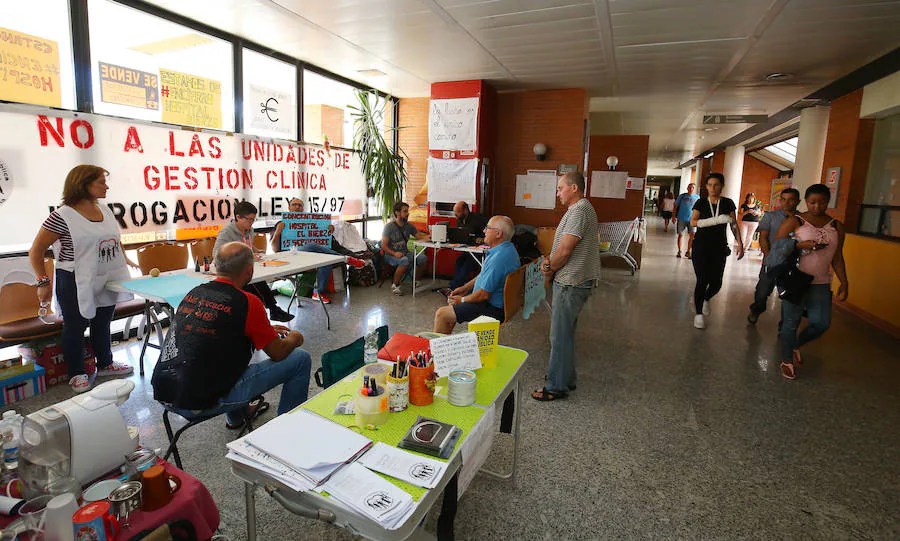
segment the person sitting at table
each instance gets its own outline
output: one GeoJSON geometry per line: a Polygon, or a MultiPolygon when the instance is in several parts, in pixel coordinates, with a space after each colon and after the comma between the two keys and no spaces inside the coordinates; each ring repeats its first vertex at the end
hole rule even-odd
{"type": "MultiPolygon", "coordinates": [[[[330,304],[331,300],[324,295],[332,270],[336,265],[326,265],[318,268],[316,286],[312,296],[313,300],[319,300],[325,304],[330,304]]],[[[337,255],[342,255],[334,249],[315,243],[306,243],[299,247],[297,251],[337,255]]],[[[272,236],[271,245],[275,252],[283,251],[281,236],[284,229],[284,221],[278,221],[272,236]]],[[[304,212],[304,204],[301,198],[293,198],[288,202],[289,212],[300,213],[304,212]]],[[[365,267],[365,261],[348,255],[345,259],[346,263],[356,268],[365,267]]],[[[329,225],[329,229],[332,233],[335,226],[329,225]]]]}
{"type": "Polygon", "coordinates": [[[501,322],[505,319],[503,295],[506,277],[519,267],[519,256],[514,246],[510,241],[514,233],[514,225],[511,219],[505,216],[493,216],[484,230],[484,241],[489,247],[486,253],[482,270],[474,279],[452,291],[448,298],[448,306],[441,307],[435,313],[434,332],[449,334],[457,323],[468,322],[484,314],[501,322]]]}
{"type": "Polygon", "coordinates": [[[268,409],[268,404],[261,400],[253,407],[248,405],[257,397],[279,385],[283,384],[277,412],[280,416],[307,400],[312,356],[301,348],[304,338],[301,332],[281,326],[274,326],[267,320],[262,302],[255,296],[241,289],[253,278],[253,251],[242,242],[229,242],[220,247],[215,256],[216,279],[198,286],[191,290],[179,305],[159,361],[155,367],[151,381],[154,391],[154,398],[187,419],[226,413],[227,428],[236,429],[242,426],[245,418],[253,419],[268,409]],[[263,350],[269,358],[261,362],[249,364],[255,350],[263,350]]]}
{"type": "MultiPolygon", "coordinates": [[[[454,206],[453,213],[457,219],[456,226],[465,230],[473,242],[477,245],[484,243],[484,229],[488,221],[479,213],[471,212],[468,204],[464,201],[459,201],[454,206]]],[[[454,275],[449,283],[449,287],[441,291],[448,296],[449,292],[467,283],[472,275],[477,273],[480,267],[479,262],[483,256],[463,253],[458,255],[455,262],[454,275]]]]}
{"type": "Polygon", "coordinates": [[[134,372],[129,364],[114,361],[111,349],[110,328],[116,303],[130,299],[131,295],[116,293],[105,289],[105,282],[113,280],[128,280],[130,276],[127,266],[139,267],[125,255],[115,216],[101,200],[105,198],[109,188],[107,181],[109,174],[105,169],[92,165],[77,165],[67,174],[62,192],[62,205],[48,216],[37,233],[29,253],[29,259],[36,277],[36,293],[42,308],[49,307],[52,297],[52,281],[46,272],[44,259],[47,250],[52,244],[56,265],[56,294],[63,321],[62,336],[62,349],[71,388],[76,394],[88,391],[93,383],[86,372],[84,361],[85,330],[89,328],[99,376],[127,376],[134,372]]]}
{"type": "MultiPolygon", "coordinates": [[[[257,209],[251,202],[241,201],[236,204],[234,210],[234,220],[220,229],[213,248],[213,258],[215,259],[219,249],[226,244],[232,242],[240,242],[248,246],[255,253],[262,253],[253,248],[253,226],[257,213],[257,209]]],[[[275,296],[265,282],[257,284],[248,284],[244,286],[247,291],[256,295],[261,299],[268,310],[272,320],[282,322],[289,322],[295,317],[278,306],[275,296]]]]}
{"type": "MultiPolygon", "coordinates": [[[[408,271],[409,266],[413,264],[413,254],[408,247],[408,240],[411,236],[418,240],[426,238],[427,234],[419,231],[416,227],[408,222],[409,214],[409,205],[404,202],[396,202],[393,207],[394,220],[387,224],[383,229],[381,246],[385,256],[385,262],[392,266],[396,267],[392,282],[392,293],[396,295],[403,295],[399,285],[408,271]]],[[[417,267],[415,280],[418,281],[424,271],[427,261],[427,257],[424,252],[414,259],[417,267]]]]}

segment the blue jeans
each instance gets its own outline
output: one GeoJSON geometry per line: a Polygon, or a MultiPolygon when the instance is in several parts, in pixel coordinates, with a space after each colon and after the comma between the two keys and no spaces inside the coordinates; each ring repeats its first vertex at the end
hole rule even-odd
{"type": "Polygon", "coordinates": [[[198,412],[190,410],[173,409],[176,413],[188,419],[225,413],[229,424],[238,424],[243,419],[243,408],[255,397],[274,388],[283,383],[277,414],[280,415],[293,409],[307,400],[310,379],[311,355],[301,348],[297,348],[282,360],[277,362],[270,360],[250,364],[239,380],[235,384],[227,396],[221,399],[217,407],[198,412]]]}
{"type": "Polygon", "coordinates": [[[786,300],[782,300],[782,315],[783,325],[780,335],[782,361],[792,365],[792,351],[819,337],[830,327],[831,318],[832,293],[830,284],[812,284],[809,289],[801,304],[795,304],[786,300]],[[798,335],[798,329],[805,310],[809,325],[798,335]]]}
{"type": "MultiPolygon", "coordinates": [[[[317,284],[316,288],[319,293],[323,293],[327,287],[328,282],[334,265],[319,267],[317,270],[317,284]]],[[[319,244],[309,243],[300,247],[297,251],[336,255],[342,255],[332,249],[319,244]]]]}
{"type": "Polygon", "coordinates": [[[553,287],[550,336],[551,350],[547,378],[546,389],[551,391],[564,392],[576,384],[576,374],[574,358],[575,339],[575,332],[580,311],[585,303],[592,293],[593,282],[588,281],[576,286],[563,286],[554,282],[553,287]]]}
{"type": "Polygon", "coordinates": [[[764,264],[759,275],[759,279],[755,289],[754,300],[749,309],[756,314],[761,314],[765,312],[768,299],[775,288],[776,284],[774,279],[769,277],[766,272],[766,267],[764,264]]]}
{"type": "Polygon", "coordinates": [[[114,361],[111,350],[110,327],[116,306],[97,307],[95,317],[89,321],[80,314],[77,295],[77,287],[74,273],[56,268],[56,295],[63,320],[62,341],[63,356],[66,363],[69,378],[86,373],[84,363],[84,331],[90,327],[90,338],[96,359],[97,369],[108,367],[114,361]]]}
{"type": "Polygon", "coordinates": [[[476,257],[483,261],[483,255],[475,255],[463,252],[457,258],[454,265],[454,275],[452,279],[449,283],[449,288],[454,289],[460,287],[468,282],[472,274],[476,274],[482,269],[476,257]]]}

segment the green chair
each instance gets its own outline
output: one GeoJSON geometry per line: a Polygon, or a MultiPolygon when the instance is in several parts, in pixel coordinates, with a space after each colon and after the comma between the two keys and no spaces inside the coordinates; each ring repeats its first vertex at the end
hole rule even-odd
{"type": "MultiPolygon", "coordinates": [[[[322,366],[313,374],[318,387],[327,388],[339,381],[364,365],[364,355],[365,337],[361,337],[352,343],[338,349],[325,353],[322,357],[321,362],[322,366]]],[[[378,336],[377,343],[379,350],[387,343],[389,334],[387,325],[376,328],[378,336]]]]}

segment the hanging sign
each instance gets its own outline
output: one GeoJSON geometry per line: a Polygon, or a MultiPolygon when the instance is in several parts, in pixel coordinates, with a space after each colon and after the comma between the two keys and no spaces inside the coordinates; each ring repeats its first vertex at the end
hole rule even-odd
{"type": "Polygon", "coordinates": [[[162,121],[169,123],[214,128],[220,128],[222,124],[221,95],[221,83],[216,80],[166,69],[160,68],[160,78],[161,84],[160,91],[162,106],[162,121]]]}
{"type": "Polygon", "coordinates": [[[331,246],[332,233],[329,229],[331,222],[330,215],[324,214],[316,214],[287,212],[282,214],[284,225],[281,235],[281,249],[286,250],[300,247],[307,244],[318,244],[330,248],[331,246]]]}
{"type": "Polygon", "coordinates": [[[249,84],[249,91],[244,97],[246,105],[245,109],[245,117],[249,127],[257,134],[280,138],[290,138],[293,134],[293,127],[296,122],[296,108],[291,94],[254,84],[249,84]]]}
{"type": "Polygon", "coordinates": [[[476,198],[476,183],[478,168],[478,159],[447,160],[429,157],[427,167],[428,189],[428,199],[432,202],[454,203],[460,201],[474,202],[476,198]]]}
{"type": "Polygon", "coordinates": [[[0,100],[56,107],[61,107],[60,68],[58,42],[0,27],[0,100]]]}
{"type": "Polygon", "coordinates": [[[159,110],[159,79],[156,74],[106,63],[98,62],[101,96],[101,101],[116,104],[151,110],[159,110]]]}
{"type": "Polygon", "coordinates": [[[477,124],[479,104],[479,98],[433,99],[430,103],[429,130],[429,150],[466,151],[472,153],[477,150],[477,124]]]}

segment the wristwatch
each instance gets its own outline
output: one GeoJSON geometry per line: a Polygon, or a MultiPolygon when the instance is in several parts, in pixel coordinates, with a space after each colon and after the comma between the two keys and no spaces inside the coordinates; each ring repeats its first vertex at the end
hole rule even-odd
{"type": "Polygon", "coordinates": [[[460,301],[461,303],[465,303],[466,301],[464,294],[462,297],[461,295],[460,301]]]}

